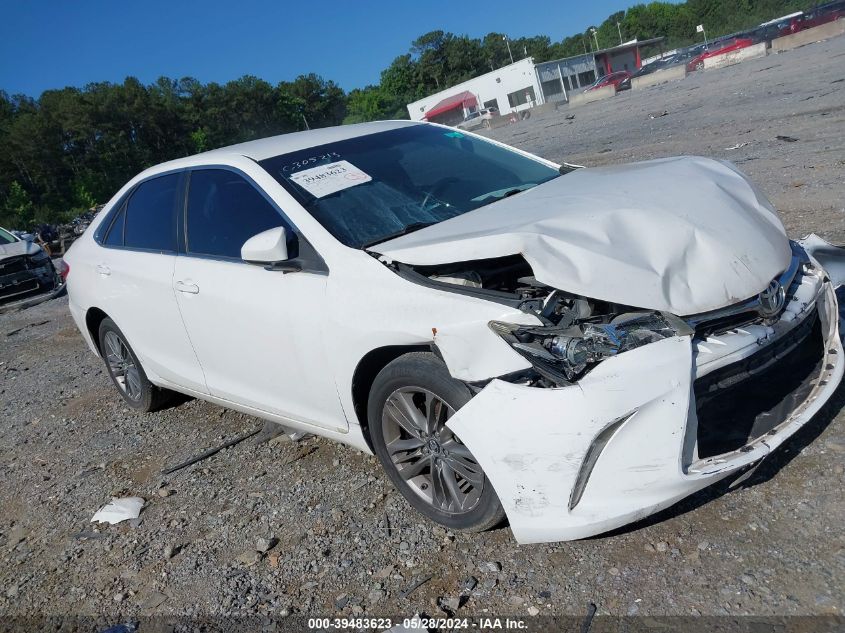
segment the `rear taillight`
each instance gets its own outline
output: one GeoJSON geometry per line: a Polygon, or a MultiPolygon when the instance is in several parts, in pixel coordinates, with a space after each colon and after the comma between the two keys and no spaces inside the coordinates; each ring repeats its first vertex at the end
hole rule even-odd
{"type": "Polygon", "coordinates": [[[70,267],[64,260],[60,260],[56,263],[56,267],[59,274],[63,281],[66,281],[70,271],[70,267]]]}

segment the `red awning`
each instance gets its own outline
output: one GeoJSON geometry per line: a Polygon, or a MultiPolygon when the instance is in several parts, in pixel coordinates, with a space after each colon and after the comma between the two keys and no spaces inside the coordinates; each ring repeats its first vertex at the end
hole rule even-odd
{"type": "Polygon", "coordinates": [[[468,91],[465,91],[447,98],[439,102],[425,113],[424,117],[427,121],[433,117],[448,111],[465,106],[469,108],[477,106],[477,100],[474,94],[468,91]]]}

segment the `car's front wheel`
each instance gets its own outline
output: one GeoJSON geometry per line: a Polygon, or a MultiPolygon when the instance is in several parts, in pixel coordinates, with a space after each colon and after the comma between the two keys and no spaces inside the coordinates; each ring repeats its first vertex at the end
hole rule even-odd
{"type": "Polygon", "coordinates": [[[99,327],[99,347],[108,372],[114,384],[128,406],[143,413],[157,410],[170,402],[173,396],[173,392],[157,387],[149,381],[137,357],[121,331],[110,318],[104,318],[99,327]]]}
{"type": "Polygon", "coordinates": [[[444,363],[432,353],[417,352],[404,355],[387,365],[378,375],[371,390],[368,405],[369,429],[374,449],[392,483],[415,509],[433,521],[450,529],[461,531],[481,531],[494,527],[504,519],[504,511],[492,486],[470,451],[445,423],[458,409],[469,401],[471,393],[465,385],[451,377],[444,363]]]}

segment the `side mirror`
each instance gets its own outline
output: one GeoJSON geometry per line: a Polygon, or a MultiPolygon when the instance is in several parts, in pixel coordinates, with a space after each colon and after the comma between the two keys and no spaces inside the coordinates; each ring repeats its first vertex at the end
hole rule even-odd
{"type": "Polygon", "coordinates": [[[262,232],[248,239],[241,248],[241,257],[245,262],[264,266],[269,270],[280,270],[284,272],[292,272],[301,270],[301,265],[294,260],[289,260],[287,246],[287,235],[284,227],[277,227],[262,232]]]}

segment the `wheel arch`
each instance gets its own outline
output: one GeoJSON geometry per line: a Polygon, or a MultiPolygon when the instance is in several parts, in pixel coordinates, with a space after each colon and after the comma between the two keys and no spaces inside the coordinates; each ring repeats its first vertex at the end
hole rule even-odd
{"type": "Polygon", "coordinates": [[[85,318],[85,322],[92,341],[99,354],[102,355],[102,350],[100,349],[99,332],[100,326],[105,319],[110,317],[104,311],[96,307],[90,307],[86,313],[85,318]]]}
{"type": "Polygon", "coordinates": [[[363,356],[356,366],[353,375],[351,387],[353,403],[356,417],[368,446],[373,450],[371,439],[369,434],[368,407],[369,394],[376,377],[383,368],[396,359],[408,353],[423,351],[432,351],[439,356],[439,353],[433,345],[421,344],[413,345],[397,345],[383,346],[372,350],[363,356]]]}

